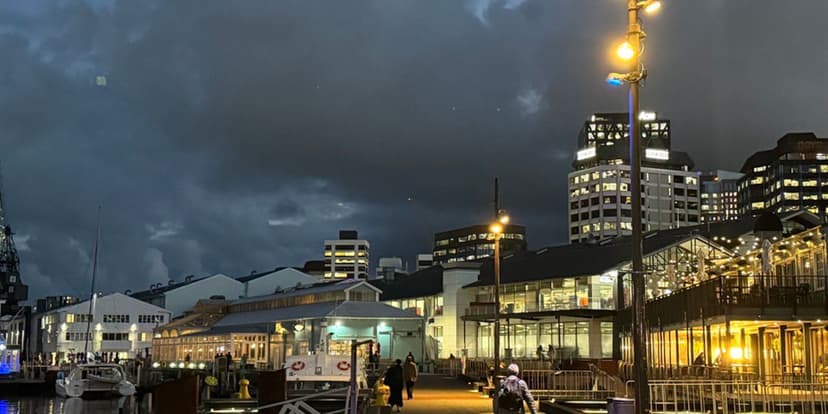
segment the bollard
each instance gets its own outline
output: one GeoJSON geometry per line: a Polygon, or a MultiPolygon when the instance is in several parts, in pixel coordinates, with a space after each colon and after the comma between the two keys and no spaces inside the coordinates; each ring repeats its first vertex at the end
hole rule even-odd
{"type": "Polygon", "coordinates": [[[249,380],[245,378],[239,382],[240,389],[239,392],[239,399],[251,399],[248,388],[249,384],[249,380]]]}
{"type": "Polygon", "coordinates": [[[390,388],[383,383],[381,379],[378,379],[375,383],[374,389],[375,397],[374,401],[373,406],[388,406],[388,397],[390,393],[390,388]]]}

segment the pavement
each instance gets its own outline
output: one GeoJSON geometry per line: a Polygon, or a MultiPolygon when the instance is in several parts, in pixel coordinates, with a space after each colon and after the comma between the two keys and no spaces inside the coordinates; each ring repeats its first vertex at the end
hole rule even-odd
{"type": "Polygon", "coordinates": [[[414,390],[414,400],[405,400],[406,396],[403,390],[404,403],[402,413],[407,414],[431,414],[435,413],[456,414],[492,414],[492,400],[481,395],[477,390],[467,383],[456,378],[433,374],[420,374],[414,390]]]}

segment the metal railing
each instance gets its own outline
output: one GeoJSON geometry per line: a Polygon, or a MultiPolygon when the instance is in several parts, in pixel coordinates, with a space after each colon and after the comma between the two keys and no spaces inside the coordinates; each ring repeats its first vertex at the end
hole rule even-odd
{"type": "Polygon", "coordinates": [[[757,382],[693,380],[689,381],[649,381],[650,409],[650,413],[662,413],[667,412],[727,414],[750,413],[784,413],[817,414],[828,413],[828,387],[824,384],[778,384],[768,385],[757,382]]]}
{"type": "Polygon", "coordinates": [[[604,375],[588,370],[523,370],[520,377],[526,382],[533,395],[538,399],[561,398],[591,400],[603,400],[616,395],[616,388],[618,384],[610,375],[604,375]]]}
{"type": "MultiPolygon", "coordinates": [[[[330,395],[346,393],[350,397],[350,387],[343,387],[325,391],[318,393],[271,404],[262,405],[257,408],[258,411],[274,408],[280,408],[278,414],[319,414],[321,413],[309,405],[307,401],[330,395]]],[[[325,414],[338,414],[346,412],[346,407],[339,409],[325,414]]]]}

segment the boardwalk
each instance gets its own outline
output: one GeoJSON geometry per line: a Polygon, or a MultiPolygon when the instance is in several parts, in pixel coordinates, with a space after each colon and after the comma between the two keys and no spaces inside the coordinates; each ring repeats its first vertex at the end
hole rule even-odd
{"type": "Polygon", "coordinates": [[[410,414],[442,413],[449,414],[480,414],[492,412],[491,399],[483,397],[464,382],[453,378],[436,375],[421,374],[414,392],[414,400],[404,400],[403,414],[410,414]]]}

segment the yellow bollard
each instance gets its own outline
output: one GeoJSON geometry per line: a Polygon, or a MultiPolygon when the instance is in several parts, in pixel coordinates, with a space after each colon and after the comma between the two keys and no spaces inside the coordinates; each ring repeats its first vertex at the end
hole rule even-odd
{"type": "Polygon", "coordinates": [[[248,388],[249,384],[249,380],[245,379],[241,379],[239,383],[240,388],[239,393],[239,399],[251,399],[251,397],[248,388]]]}
{"type": "Polygon", "coordinates": [[[375,384],[374,390],[375,398],[373,406],[388,406],[388,397],[390,394],[390,388],[383,383],[381,379],[378,379],[375,384]]]}

